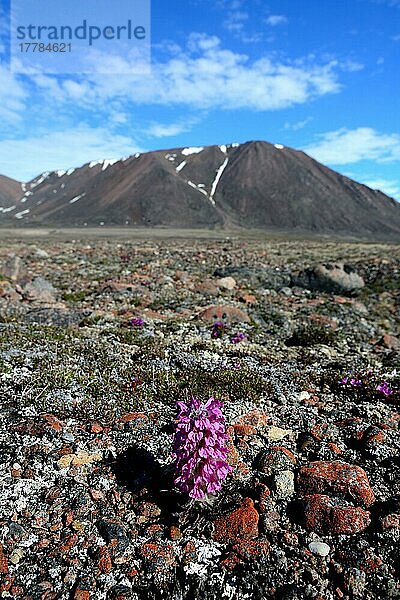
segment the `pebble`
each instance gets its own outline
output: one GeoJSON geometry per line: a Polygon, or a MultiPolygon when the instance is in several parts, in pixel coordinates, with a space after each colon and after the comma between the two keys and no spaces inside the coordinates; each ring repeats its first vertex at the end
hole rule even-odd
{"type": "Polygon", "coordinates": [[[330,551],[330,546],[327,544],[323,542],[311,542],[308,547],[310,551],[314,554],[323,557],[329,556],[328,555],[330,551]]]}

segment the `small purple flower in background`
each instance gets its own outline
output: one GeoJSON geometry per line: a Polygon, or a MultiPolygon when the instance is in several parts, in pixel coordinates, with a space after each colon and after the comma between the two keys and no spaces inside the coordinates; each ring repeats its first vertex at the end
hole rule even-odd
{"type": "Polygon", "coordinates": [[[140,317],[135,317],[130,320],[131,325],[135,327],[140,327],[144,325],[145,323],[144,319],[143,319],[140,317]]]}
{"type": "Polygon", "coordinates": [[[246,339],[247,337],[245,333],[241,332],[237,332],[231,339],[231,343],[236,344],[246,339]]]}
{"type": "Polygon", "coordinates": [[[187,493],[192,499],[201,499],[207,494],[216,492],[220,490],[223,482],[232,469],[226,460],[228,449],[226,444],[228,437],[225,432],[225,421],[222,411],[222,402],[212,397],[204,403],[192,396],[187,403],[176,402],[180,409],[178,416],[174,442],[175,472],[174,482],[180,491],[187,493]]]}
{"type": "Polygon", "coordinates": [[[383,381],[385,382],[380,383],[376,388],[377,391],[385,395],[385,396],[389,396],[393,394],[393,390],[390,387],[388,383],[389,382],[383,381]]]}
{"type": "Polygon", "coordinates": [[[215,339],[220,338],[221,338],[224,330],[226,326],[222,321],[217,321],[211,325],[211,337],[215,339]]]}
{"type": "Polygon", "coordinates": [[[358,387],[363,385],[363,383],[361,379],[351,378],[351,379],[347,376],[345,376],[340,382],[339,380],[339,385],[349,385],[353,387],[358,387]]]}

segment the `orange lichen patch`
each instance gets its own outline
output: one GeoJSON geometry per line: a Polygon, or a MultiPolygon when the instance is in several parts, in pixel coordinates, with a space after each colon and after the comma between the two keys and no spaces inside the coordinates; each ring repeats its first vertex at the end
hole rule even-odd
{"type": "Polygon", "coordinates": [[[379,569],[382,565],[383,563],[382,559],[374,554],[370,553],[372,554],[366,558],[365,563],[364,565],[361,565],[361,570],[367,572],[365,573],[370,573],[374,572],[379,569]]]}
{"type": "Polygon", "coordinates": [[[252,294],[244,293],[240,293],[238,299],[239,301],[244,303],[247,304],[252,305],[257,303],[257,298],[252,294]]]}
{"type": "Polygon", "coordinates": [[[112,562],[110,554],[108,549],[107,546],[102,546],[99,551],[98,560],[98,567],[99,573],[107,574],[111,572],[112,568],[112,562]]]}
{"type": "Polygon", "coordinates": [[[90,433],[94,433],[97,434],[103,432],[103,427],[100,423],[95,421],[96,422],[89,423],[87,427],[87,429],[90,433]]]}
{"type": "Polygon", "coordinates": [[[292,451],[287,448],[283,446],[272,446],[271,448],[271,452],[281,452],[295,465],[297,462],[296,456],[294,455],[292,451]]]}
{"type": "Polygon", "coordinates": [[[4,553],[3,547],[0,543],[0,574],[8,574],[9,569],[8,560],[7,556],[4,553]]]}
{"type": "Polygon", "coordinates": [[[46,414],[42,416],[44,417],[43,418],[51,428],[55,431],[62,431],[64,425],[58,418],[51,414],[46,414]]]}
{"type": "Polygon", "coordinates": [[[149,420],[149,417],[143,413],[137,412],[131,412],[133,413],[128,413],[122,416],[119,420],[120,422],[125,423],[126,423],[139,419],[149,420]]]}
{"type": "Polygon", "coordinates": [[[267,426],[269,422],[269,418],[267,414],[257,409],[255,409],[239,417],[236,421],[236,425],[249,425],[254,427],[259,428],[267,426]]]}
{"type": "Polygon", "coordinates": [[[320,441],[325,438],[327,437],[329,427],[327,423],[320,423],[315,425],[311,428],[310,433],[314,439],[320,441]]]}
{"type": "Polygon", "coordinates": [[[75,592],[74,595],[74,600],[90,600],[90,598],[91,596],[89,591],[78,588],[75,592]]]}
{"type": "Polygon", "coordinates": [[[361,467],[338,461],[316,461],[307,466],[301,468],[299,474],[297,483],[300,491],[308,494],[313,493],[322,494],[328,492],[340,493],[349,495],[354,500],[368,506],[372,504],[375,500],[374,494],[370,486],[367,475],[361,467]]]}
{"type": "Polygon", "coordinates": [[[249,497],[243,500],[242,506],[225,516],[219,518],[214,521],[214,529],[213,538],[218,542],[227,544],[232,543],[236,543],[245,540],[253,539],[258,537],[258,529],[259,515],[257,511],[254,507],[254,503],[249,497]]]}
{"type": "Polygon", "coordinates": [[[170,538],[175,541],[180,539],[182,536],[182,534],[180,528],[174,525],[173,524],[170,528],[170,538]]]}
{"type": "Polygon", "coordinates": [[[225,569],[229,571],[232,571],[242,562],[238,555],[234,552],[230,552],[220,563],[221,568],[225,569]]]}
{"type": "Polygon", "coordinates": [[[313,313],[308,316],[308,320],[315,324],[325,326],[331,328],[332,330],[336,330],[338,326],[338,323],[336,319],[328,317],[317,313],[313,313]]]}
{"type": "Polygon", "coordinates": [[[304,497],[306,501],[305,512],[305,522],[307,530],[337,534],[350,534],[357,533],[364,530],[370,523],[370,513],[359,507],[341,506],[333,506],[331,499],[325,495],[316,494],[304,497]]]}
{"type": "Polygon", "coordinates": [[[262,514],[271,509],[271,491],[268,486],[260,482],[257,486],[257,490],[259,494],[259,510],[262,514]]]}
{"type": "Polygon", "coordinates": [[[60,554],[65,554],[69,553],[71,549],[75,546],[78,540],[78,538],[77,534],[73,534],[67,538],[64,544],[60,546],[59,547],[55,552],[50,554],[51,555],[57,552],[62,553],[60,554]]]}
{"type": "MultiPolygon", "coordinates": [[[[0,581],[0,593],[4,592],[8,592],[13,589],[17,589],[17,593],[19,591],[18,590],[17,586],[13,586],[14,578],[9,575],[7,575],[4,579],[4,581],[0,581]]],[[[18,588],[20,589],[23,594],[24,592],[23,588],[18,588]]],[[[13,597],[17,595],[13,593],[13,597]]]]}
{"type": "Polygon", "coordinates": [[[248,560],[253,560],[257,558],[265,557],[268,553],[270,548],[270,543],[266,540],[243,540],[235,545],[232,549],[242,558],[248,560]]]}
{"type": "Polygon", "coordinates": [[[140,549],[140,553],[143,559],[145,559],[148,563],[152,563],[157,569],[164,569],[166,566],[171,567],[176,564],[175,553],[172,544],[162,544],[157,542],[149,541],[142,545],[140,549]]]}
{"type": "Polygon", "coordinates": [[[384,530],[389,529],[395,529],[400,528],[400,514],[393,513],[388,515],[387,515],[381,519],[381,525],[384,530]]]}
{"type": "Polygon", "coordinates": [[[128,578],[133,579],[137,577],[139,573],[138,570],[133,568],[129,572],[128,570],[127,576],[128,578]]]}
{"type": "Polygon", "coordinates": [[[241,436],[250,436],[254,435],[258,432],[257,431],[256,427],[250,425],[234,424],[233,427],[234,430],[236,435],[241,436]]]}
{"type": "Polygon", "coordinates": [[[342,451],[341,450],[335,443],[331,442],[329,442],[328,445],[329,449],[334,453],[337,454],[341,454],[342,451]]]}
{"type": "Polygon", "coordinates": [[[371,427],[366,430],[363,435],[363,442],[368,446],[374,446],[384,442],[386,438],[386,436],[384,432],[376,427],[371,427]]]}
{"type": "Polygon", "coordinates": [[[233,439],[234,430],[232,426],[227,426],[226,432],[228,437],[227,444],[226,444],[228,449],[227,460],[228,464],[232,466],[232,467],[236,467],[238,463],[239,459],[239,454],[234,444],[233,439]]]}

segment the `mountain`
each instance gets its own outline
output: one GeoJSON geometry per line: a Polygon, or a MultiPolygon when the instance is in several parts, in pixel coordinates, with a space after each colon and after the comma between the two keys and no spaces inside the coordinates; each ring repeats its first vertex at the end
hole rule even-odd
{"type": "Polygon", "coordinates": [[[337,234],[379,238],[400,238],[400,204],[379,191],[373,190],[330,169],[300,151],[261,141],[200,148],[178,148],[135,155],[118,161],[94,161],[76,169],[44,173],[28,183],[20,184],[4,177],[0,177],[0,224],[73,226],[96,225],[167,226],[177,228],[200,228],[239,227],[305,233],[337,234]]]}
{"type": "Polygon", "coordinates": [[[7,177],[0,175],[0,213],[2,213],[4,208],[6,210],[14,204],[15,205],[21,197],[22,193],[22,185],[21,183],[7,177]]]}

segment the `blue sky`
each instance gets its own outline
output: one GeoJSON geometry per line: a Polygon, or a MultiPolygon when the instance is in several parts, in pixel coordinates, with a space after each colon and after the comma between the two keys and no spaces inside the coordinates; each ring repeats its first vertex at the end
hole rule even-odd
{"type": "Polygon", "coordinates": [[[124,74],[117,74],[112,56],[107,58],[108,74],[97,68],[87,75],[52,75],[35,71],[29,76],[11,72],[4,62],[0,63],[0,173],[22,180],[28,180],[43,171],[78,166],[89,160],[127,156],[137,151],[183,146],[217,144],[261,139],[301,149],[336,170],[400,199],[400,0],[200,0],[152,0],[152,74],[139,75],[126,57],[124,74]]]}

